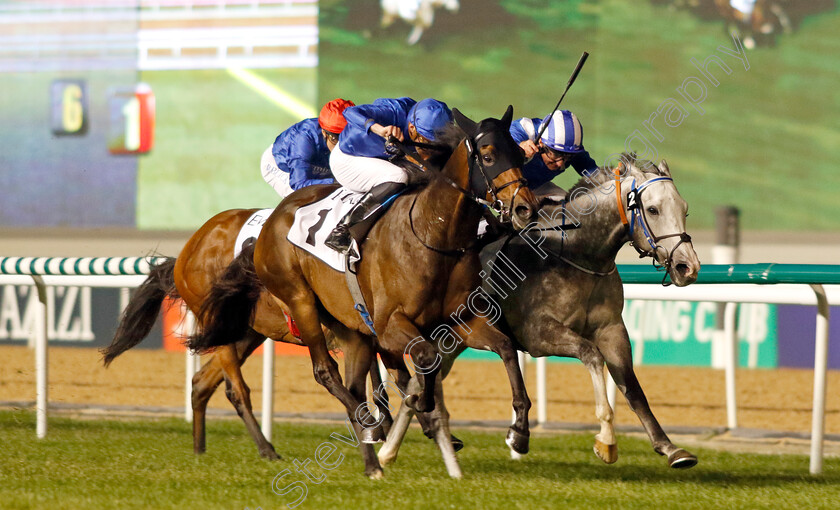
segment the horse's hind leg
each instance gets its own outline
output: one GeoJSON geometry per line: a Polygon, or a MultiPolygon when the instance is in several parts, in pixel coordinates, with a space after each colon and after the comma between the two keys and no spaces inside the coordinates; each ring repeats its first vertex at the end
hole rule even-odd
{"type": "Polygon", "coordinates": [[[253,413],[250,398],[250,390],[241,374],[240,366],[244,360],[265,338],[253,330],[249,330],[245,337],[236,344],[228,346],[221,346],[215,353],[224,370],[226,385],[226,395],[245,424],[247,429],[256,443],[261,456],[273,460],[280,459],[271,443],[265,438],[253,413]],[[243,357],[235,347],[240,345],[247,346],[243,357]]]}
{"type": "MultiPolygon", "coordinates": [[[[193,411],[193,429],[194,451],[197,455],[206,452],[206,440],[205,427],[206,407],[212,395],[225,377],[224,372],[225,368],[217,355],[213,354],[193,377],[191,398],[193,411]]],[[[247,338],[234,344],[219,349],[234,349],[237,354],[238,362],[240,366],[262,341],[258,338],[254,340],[247,338]]]]}
{"type": "MultiPolygon", "coordinates": [[[[376,406],[381,417],[380,423],[384,432],[387,436],[393,423],[393,418],[391,414],[391,408],[388,395],[380,373],[378,361],[374,353],[374,357],[371,363],[369,371],[373,398],[376,406]]],[[[348,372],[345,369],[345,374],[348,372]]]]}
{"type": "Polygon", "coordinates": [[[623,324],[615,324],[599,331],[595,338],[598,348],[605,358],[609,371],[617,385],[624,395],[630,407],[638,417],[648,434],[654,450],[661,455],[667,456],[670,468],[690,468],[697,464],[697,457],[685,450],[677,447],[673,444],[663,430],[653,414],[633,369],[631,347],[626,329],[623,324]]]}
{"type": "Polygon", "coordinates": [[[193,377],[192,384],[191,402],[193,411],[193,432],[194,452],[197,454],[203,454],[206,450],[205,425],[205,419],[207,403],[219,385],[224,379],[223,371],[220,363],[217,357],[213,354],[193,377]]]}
{"type": "MultiPolygon", "coordinates": [[[[315,380],[325,388],[344,405],[350,419],[355,424],[359,424],[355,414],[362,404],[361,400],[353,395],[342,383],[342,379],[335,361],[330,356],[325,336],[321,327],[321,318],[315,305],[315,296],[310,292],[295,300],[290,299],[288,305],[301,333],[301,338],[308,347],[315,380]]],[[[358,437],[360,442],[370,444],[384,441],[385,437],[382,427],[378,425],[371,427],[361,427],[361,433],[358,437]]],[[[325,314],[322,318],[331,330],[339,323],[325,314]]]]}

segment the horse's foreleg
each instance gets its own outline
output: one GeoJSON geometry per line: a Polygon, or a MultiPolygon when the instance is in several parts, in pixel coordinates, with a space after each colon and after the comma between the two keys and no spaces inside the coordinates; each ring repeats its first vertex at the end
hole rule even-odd
{"type": "Polygon", "coordinates": [[[595,404],[595,413],[600,425],[600,431],[595,437],[594,453],[606,463],[615,463],[618,457],[617,444],[613,421],[614,415],[607,396],[604,366],[605,362],[604,358],[593,342],[583,337],[552,318],[542,318],[534,321],[532,326],[525,329],[522,341],[533,356],[556,356],[578,358],[589,371],[593,385],[595,404]]]}
{"type": "Polygon", "coordinates": [[[433,410],[435,405],[435,388],[437,376],[441,369],[442,357],[436,350],[423,336],[414,324],[405,316],[399,313],[394,313],[390,318],[381,336],[380,345],[392,355],[396,357],[411,356],[417,376],[422,376],[423,382],[422,391],[418,394],[410,393],[404,401],[417,412],[429,412],[433,410]]]}
{"type": "Polygon", "coordinates": [[[422,25],[416,24],[413,28],[406,41],[408,45],[415,45],[420,39],[425,29],[422,25]]]}
{"type": "MultiPolygon", "coordinates": [[[[442,454],[447,471],[450,477],[458,479],[462,478],[462,473],[455,453],[452,436],[450,432],[449,423],[450,416],[444,402],[442,381],[444,374],[449,372],[448,366],[445,371],[443,369],[438,375],[438,379],[435,389],[435,408],[432,412],[432,423],[435,434],[435,440],[442,454]]],[[[450,367],[456,356],[451,356],[443,362],[448,363],[450,367]]]]}
{"type": "Polygon", "coordinates": [[[215,353],[224,372],[226,383],[226,395],[245,424],[247,429],[254,440],[261,456],[273,460],[280,459],[273,446],[264,436],[253,413],[250,397],[250,390],[242,376],[240,368],[246,357],[259,345],[263,342],[264,338],[254,330],[250,330],[243,339],[235,344],[220,346],[215,353]],[[238,351],[242,349],[242,356],[238,351]]]}
{"type": "Polygon", "coordinates": [[[653,414],[633,369],[631,346],[626,329],[623,323],[610,326],[599,331],[596,335],[596,343],[605,360],[609,370],[617,386],[623,393],[630,407],[640,420],[648,435],[654,450],[661,455],[667,456],[670,468],[690,468],[697,464],[696,456],[674,445],[665,433],[653,414]]]}
{"type": "MultiPolygon", "coordinates": [[[[342,349],[344,353],[346,385],[353,397],[361,401],[365,401],[366,381],[368,373],[373,374],[372,368],[378,368],[375,354],[370,347],[361,340],[358,334],[352,333],[357,337],[352,340],[342,344],[342,349]]],[[[365,466],[365,474],[372,479],[380,479],[384,476],[372,444],[360,442],[359,447],[365,466]]],[[[364,423],[367,428],[380,425],[385,415],[381,415],[377,423],[368,424],[368,419],[372,419],[367,408],[367,402],[365,402],[360,410],[364,417],[360,419],[360,423],[364,423]]],[[[356,428],[357,437],[361,437],[362,430],[356,428]]],[[[346,339],[349,332],[345,332],[341,335],[346,339]]]]}
{"type": "MultiPolygon", "coordinates": [[[[441,375],[440,380],[445,379],[450,371],[455,360],[460,353],[464,350],[465,346],[461,346],[451,353],[443,354],[443,361],[441,367],[441,375]]],[[[425,436],[431,439],[435,439],[436,435],[436,431],[432,427],[431,419],[428,413],[421,413],[416,416],[425,436]]],[[[454,451],[458,453],[464,446],[463,441],[451,434],[451,440],[454,451]]]]}
{"type": "Polygon", "coordinates": [[[520,454],[526,454],[529,450],[529,426],[528,413],[531,405],[518,361],[518,354],[509,338],[488,324],[485,318],[479,318],[475,316],[465,322],[470,332],[466,340],[466,345],[474,348],[493,351],[501,357],[508,375],[511,386],[513,399],[512,404],[515,414],[515,419],[506,438],[506,444],[516,452],[520,454]]]}

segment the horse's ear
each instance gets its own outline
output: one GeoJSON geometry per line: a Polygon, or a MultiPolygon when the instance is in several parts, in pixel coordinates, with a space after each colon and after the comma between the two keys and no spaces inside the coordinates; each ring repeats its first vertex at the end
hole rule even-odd
{"type": "Polygon", "coordinates": [[[513,106],[509,105],[505,113],[501,119],[501,123],[507,128],[505,129],[509,129],[512,121],[513,113],[513,106]]]}
{"type": "Polygon", "coordinates": [[[667,162],[663,159],[658,166],[657,166],[660,171],[661,174],[668,177],[671,177],[670,169],[669,168],[667,162]]]}
{"type": "Polygon", "coordinates": [[[461,113],[457,108],[453,108],[452,111],[454,120],[459,127],[469,136],[473,136],[477,129],[477,123],[476,123],[461,113]]]}

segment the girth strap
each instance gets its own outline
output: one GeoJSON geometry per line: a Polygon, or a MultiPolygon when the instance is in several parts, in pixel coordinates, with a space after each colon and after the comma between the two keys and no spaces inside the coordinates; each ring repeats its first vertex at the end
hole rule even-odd
{"type": "Polygon", "coordinates": [[[354,309],[358,312],[362,319],[369,328],[373,336],[377,336],[374,325],[367,308],[366,303],[359,284],[357,275],[354,270],[358,259],[352,259],[349,253],[345,255],[345,278],[350,292],[354,302],[354,309]]]}

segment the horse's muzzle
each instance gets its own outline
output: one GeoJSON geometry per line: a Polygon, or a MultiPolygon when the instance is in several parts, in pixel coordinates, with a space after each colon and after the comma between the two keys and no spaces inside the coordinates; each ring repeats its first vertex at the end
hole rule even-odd
{"type": "Polygon", "coordinates": [[[518,230],[523,228],[536,219],[538,209],[539,209],[536,198],[531,190],[526,187],[522,187],[514,197],[511,206],[511,218],[514,228],[518,230]]]}
{"type": "Polygon", "coordinates": [[[676,286],[681,287],[694,283],[697,280],[699,271],[699,262],[694,264],[689,261],[674,261],[670,271],[671,280],[676,286]]]}

